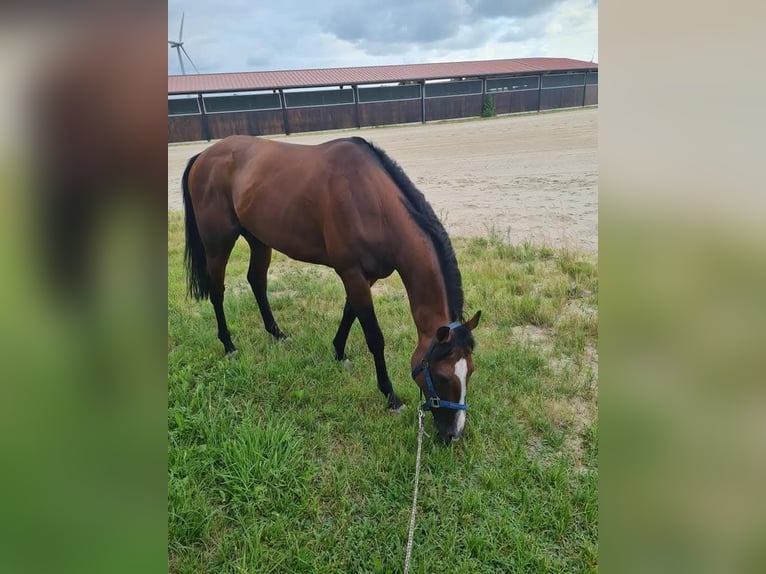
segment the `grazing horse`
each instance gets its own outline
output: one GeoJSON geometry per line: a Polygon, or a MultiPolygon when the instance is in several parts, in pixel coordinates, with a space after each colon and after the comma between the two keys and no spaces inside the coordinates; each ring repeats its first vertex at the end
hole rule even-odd
{"type": "Polygon", "coordinates": [[[228,136],[189,160],[182,179],[186,232],[185,256],[189,293],[197,299],[209,298],[214,308],[220,338],[226,353],[235,352],[223,310],[225,266],[238,236],[244,237],[251,250],[248,278],[266,328],[277,340],[286,337],[273,317],[267,296],[267,274],[273,248],[293,259],[333,267],[344,285],[347,298],[334,342],[336,360],[344,360],[346,341],[355,318],[359,320],[375,364],[377,383],[391,411],[400,412],[404,405],[393,390],[384,359],[384,339],[375,314],[370,286],[397,271],[405,286],[419,339],[411,358],[412,376],[428,399],[422,407],[432,411],[436,428],[444,443],[460,438],[465,422],[467,384],[474,369],[472,358],[474,343],[471,331],[479,324],[480,312],[464,323],[461,275],[449,238],[430,205],[398,165],[381,150],[360,137],[338,139],[317,145],[300,145],[246,136],[228,136]]]}

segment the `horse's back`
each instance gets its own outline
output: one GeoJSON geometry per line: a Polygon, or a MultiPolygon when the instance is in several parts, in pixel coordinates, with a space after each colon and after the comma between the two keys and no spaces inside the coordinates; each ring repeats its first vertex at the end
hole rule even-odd
{"type": "MultiPolygon", "coordinates": [[[[334,140],[316,145],[302,145],[247,136],[230,136],[209,147],[198,159],[205,163],[209,181],[218,190],[207,190],[208,201],[216,201],[236,215],[238,223],[256,238],[295,259],[328,265],[337,269],[355,264],[364,253],[368,260],[370,251],[381,251],[390,241],[388,224],[394,212],[401,212],[401,204],[395,184],[361,142],[348,138],[334,140]]],[[[378,272],[389,272],[387,261],[380,265],[378,272]]]]}

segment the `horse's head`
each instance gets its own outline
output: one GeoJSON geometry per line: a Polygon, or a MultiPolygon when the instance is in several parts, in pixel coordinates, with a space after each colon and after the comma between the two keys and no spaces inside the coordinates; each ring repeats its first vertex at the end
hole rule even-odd
{"type": "Polygon", "coordinates": [[[413,355],[413,367],[412,375],[426,398],[423,410],[431,410],[439,437],[445,443],[459,440],[464,430],[467,409],[466,398],[468,383],[474,368],[472,354],[475,343],[471,332],[478,325],[481,313],[479,310],[467,323],[456,322],[440,327],[424,354],[420,346],[413,355]]]}

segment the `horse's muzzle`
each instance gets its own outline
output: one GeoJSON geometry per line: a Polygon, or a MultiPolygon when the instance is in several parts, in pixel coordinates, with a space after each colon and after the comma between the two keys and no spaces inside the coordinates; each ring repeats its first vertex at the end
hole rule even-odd
{"type": "Polygon", "coordinates": [[[457,442],[461,439],[463,432],[457,432],[452,430],[450,431],[442,432],[440,431],[437,433],[441,441],[446,445],[448,445],[457,442]]]}

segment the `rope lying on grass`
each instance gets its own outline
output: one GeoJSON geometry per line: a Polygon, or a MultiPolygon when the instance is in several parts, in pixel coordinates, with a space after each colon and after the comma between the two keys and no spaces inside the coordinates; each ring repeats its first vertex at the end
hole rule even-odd
{"type": "Polygon", "coordinates": [[[418,436],[414,485],[414,492],[409,525],[409,529],[405,561],[404,574],[409,574],[412,549],[414,532],[415,520],[417,505],[418,488],[420,467],[422,440],[424,432],[424,418],[425,414],[423,410],[419,408],[418,413],[418,436]]]}

